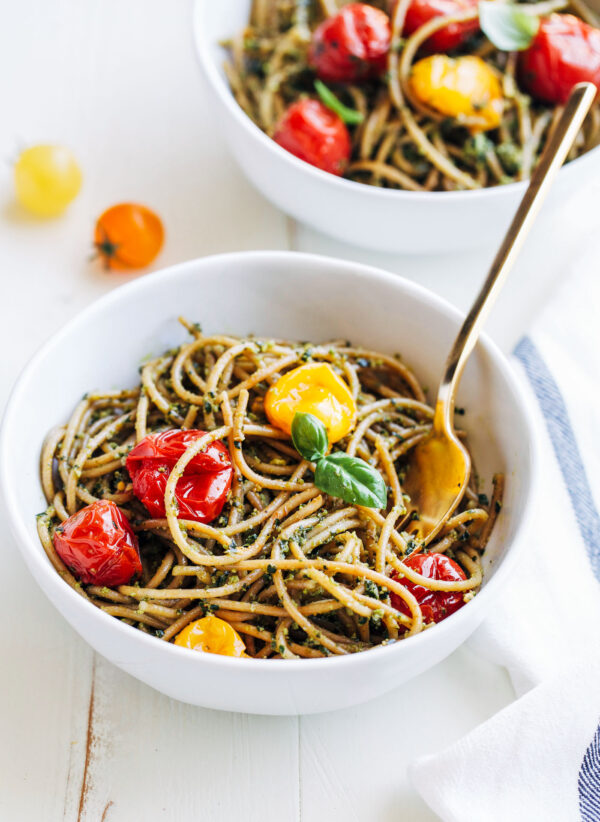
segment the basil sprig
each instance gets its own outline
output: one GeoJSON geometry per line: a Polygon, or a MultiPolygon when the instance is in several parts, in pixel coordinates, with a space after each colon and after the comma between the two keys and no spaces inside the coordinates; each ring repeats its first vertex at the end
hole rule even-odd
{"type": "Polygon", "coordinates": [[[296,412],[291,426],[292,442],[303,458],[316,463],[314,480],[316,487],[333,497],[337,497],[348,503],[373,508],[384,508],[387,504],[387,491],[385,483],[380,473],[365,461],[340,451],[325,455],[329,444],[326,426],[317,418],[310,413],[296,412]]]}
{"type": "Polygon", "coordinates": [[[539,17],[536,13],[534,5],[526,6],[488,0],[481,0],[478,7],[480,28],[489,40],[499,49],[503,51],[522,51],[528,48],[538,31],[540,23],[539,17]]]}
{"type": "Polygon", "coordinates": [[[356,110],[350,108],[344,105],[322,81],[317,79],[314,84],[316,90],[323,104],[337,114],[343,122],[349,125],[357,125],[363,122],[364,118],[363,114],[356,110]]]}

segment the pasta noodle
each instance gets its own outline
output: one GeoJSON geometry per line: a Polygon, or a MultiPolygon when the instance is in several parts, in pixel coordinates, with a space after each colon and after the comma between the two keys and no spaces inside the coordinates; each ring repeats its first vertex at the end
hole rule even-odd
{"type": "MultiPolygon", "coordinates": [[[[345,105],[363,114],[362,124],[351,127],[352,155],[346,178],[385,188],[419,191],[471,190],[527,179],[535,165],[560,112],[561,108],[536,101],[520,90],[515,78],[516,54],[497,50],[480,32],[459,52],[480,56],[502,81],[504,105],[500,127],[482,134],[469,130],[479,122],[477,114],[457,121],[423,105],[411,91],[409,77],[420,46],[431,35],[452,23],[463,23],[477,18],[477,8],[434,18],[403,39],[402,32],[410,0],[399,0],[391,16],[391,43],[386,74],[379,79],[331,85],[334,93],[345,105]]],[[[311,31],[345,4],[329,0],[255,0],[247,27],[227,44],[231,55],[225,67],[234,97],[245,112],[271,138],[285,108],[303,97],[318,97],[314,87],[315,75],[308,62],[311,31]]],[[[600,111],[594,106],[568,158],[573,159],[597,145],[600,140],[600,111]]],[[[590,21],[596,20],[581,0],[543,0],[539,4],[540,13],[568,10],[590,21]]],[[[370,1],[371,5],[388,12],[390,3],[370,1]]]]}
{"type": "Polygon", "coordinates": [[[338,341],[321,345],[219,335],[203,335],[198,327],[183,321],[193,340],[143,365],[140,386],[131,390],[87,394],[77,406],[70,420],[49,434],[41,456],[41,480],[49,508],[38,517],[39,536],[53,566],[69,585],[106,613],[170,642],[189,622],[209,613],[223,618],[243,636],[248,655],[260,658],[310,658],[351,653],[403,639],[426,628],[422,610],[406,581],[434,591],[475,593],[482,581],[481,557],[502,502],[502,477],[495,477],[491,503],[477,493],[475,477],[460,507],[426,551],[444,552],[461,566],[467,578],[453,581],[425,578],[404,562],[423,547],[411,534],[412,514],[402,491],[403,466],[407,453],[431,427],[432,411],[415,376],[400,359],[338,341]],[[281,374],[307,362],[328,362],[351,387],[359,413],[355,430],[336,444],[336,449],[363,455],[383,476],[391,494],[388,511],[350,505],[320,491],[313,483],[313,465],[300,457],[284,432],[268,424],[263,405],[266,390],[281,374]],[[121,586],[83,585],[64,564],[53,546],[53,533],[62,522],[85,505],[100,499],[115,501],[130,522],[139,540],[143,571],[138,579],[121,586]],[[153,518],[134,495],[124,459],[136,442],[153,432],[192,425],[208,432],[190,444],[169,476],[165,494],[165,518],[153,518]],[[224,509],[212,524],[178,518],[174,495],[177,481],[194,455],[215,440],[224,441],[231,455],[235,477],[224,509]],[[397,595],[406,607],[397,611],[389,596],[397,595]]]}

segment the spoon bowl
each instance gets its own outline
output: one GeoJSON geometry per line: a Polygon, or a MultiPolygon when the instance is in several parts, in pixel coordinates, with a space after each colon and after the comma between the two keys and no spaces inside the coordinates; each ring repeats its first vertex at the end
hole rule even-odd
{"type": "Polygon", "coordinates": [[[468,484],[471,466],[470,455],[451,425],[447,425],[443,418],[444,405],[438,401],[431,433],[412,449],[411,458],[403,485],[403,490],[410,498],[410,508],[419,513],[419,518],[412,520],[409,532],[425,544],[435,537],[460,503],[468,484]]]}

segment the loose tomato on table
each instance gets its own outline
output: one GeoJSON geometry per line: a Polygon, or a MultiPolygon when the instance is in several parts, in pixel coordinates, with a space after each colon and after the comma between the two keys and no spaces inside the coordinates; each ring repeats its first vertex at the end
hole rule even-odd
{"type": "MultiPolygon", "coordinates": [[[[412,0],[406,14],[403,30],[405,36],[411,35],[419,28],[433,19],[442,16],[457,15],[477,8],[478,0],[412,0]]],[[[479,30],[479,23],[476,15],[474,19],[463,22],[451,23],[435,32],[423,43],[423,48],[430,52],[447,52],[459,47],[474,33],[479,30]]]]}
{"type": "Polygon", "coordinates": [[[36,215],[48,217],[60,214],[77,195],[81,187],[82,175],[79,167],[73,155],[66,147],[55,145],[37,145],[26,149],[21,153],[15,165],[14,171],[16,195],[18,200],[27,210],[36,215]]]}
{"type": "Polygon", "coordinates": [[[390,26],[388,16],[382,11],[372,6],[362,3],[351,3],[343,8],[336,14],[322,22],[313,34],[308,56],[308,60],[322,80],[338,82],[351,82],[375,76],[385,71],[390,44],[390,26]]]}
{"type": "Polygon", "coordinates": [[[330,173],[340,175],[346,170],[351,154],[351,142],[347,127],[340,117],[319,101],[311,99],[303,99],[291,105],[286,111],[276,127],[273,139],[282,147],[300,159],[330,173]]]}
{"type": "MultiPolygon", "coordinates": [[[[391,577],[404,585],[415,597],[420,605],[425,623],[437,622],[441,621],[462,607],[465,603],[465,592],[459,591],[434,591],[413,582],[394,573],[391,577]]],[[[405,561],[405,565],[426,578],[447,581],[461,581],[466,579],[466,575],[457,563],[450,558],[439,552],[413,554],[405,561]]],[[[402,598],[398,595],[392,592],[390,598],[392,606],[403,614],[410,615],[410,610],[402,598]]]]}
{"type": "Polygon", "coordinates": [[[187,625],[175,638],[175,645],[196,651],[236,657],[246,657],[244,642],[232,626],[224,620],[213,615],[209,615],[187,625]]]}
{"type": "Polygon", "coordinates": [[[321,421],[327,430],[330,445],[343,438],[352,428],[356,419],[356,405],[348,386],[327,363],[311,363],[296,368],[284,374],[267,392],[264,402],[265,413],[272,425],[290,433],[296,412],[311,414],[321,421]]]}
{"type": "Polygon", "coordinates": [[[588,81],[595,84],[600,91],[600,29],[595,28],[575,16],[567,14],[553,14],[540,20],[539,28],[529,48],[518,55],[518,79],[523,88],[535,98],[545,102],[559,104],[565,103],[573,86],[580,82],[588,81]]]}
{"type": "MultiPolygon", "coordinates": [[[[154,517],[165,517],[164,499],[167,482],[172,469],[189,446],[206,432],[192,429],[184,430],[172,429],[144,437],[129,453],[126,460],[126,467],[132,479],[134,494],[154,517]]],[[[219,516],[224,505],[231,485],[233,471],[230,454],[221,442],[212,442],[189,462],[177,484],[175,495],[178,506],[178,518],[207,523],[219,516]]]]}
{"type": "Polygon", "coordinates": [[[106,268],[114,270],[131,270],[147,266],[152,262],[161,250],[164,239],[164,229],[160,218],[152,211],[145,206],[131,203],[121,203],[108,209],[98,218],[95,229],[94,242],[96,251],[106,268]]]}
{"type": "Polygon", "coordinates": [[[104,586],[114,586],[128,583],[134,576],[142,571],[137,540],[127,519],[113,501],[99,500],[89,505],[72,515],[55,530],[53,540],[55,549],[63,561],[83,583],[104,586]]]}

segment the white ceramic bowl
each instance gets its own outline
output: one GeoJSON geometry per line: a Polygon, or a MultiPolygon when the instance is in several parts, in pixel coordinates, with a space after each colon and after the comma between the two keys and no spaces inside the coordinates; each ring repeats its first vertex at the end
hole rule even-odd
{"type": "Polygon", "coordinates": [[[75,630],[105,657],[124,670],[167,695],[194,704],[220,709],[269,714],[308,713],[346,707],[382,694],[440,661],[457,647],[481,621],[517,563],[523,544],[523,531],[530,512],[534,472],[531,425],[508,363],[489,340],[482,340],[467,365],[457,401],[468,410],[464,418],[478,470],[489,487],[492,472],[503,471],[507,477],[506,501],[485,556],[485,585],[473,601],[433,629],[393,645],[345,657],[296,661],[242,660],[192,652],[160,641],[124,624],[83,600],[53,570],[38,540],[34,516],[45,507],[39,479],[39,454],[47,429],[66,419],[85,391],[136,385],[140,360],[179,343],[185,336],[176,319],[179,313],[202,323],[205,332],[254,333],[319,341],[342,337],[390,353],[400,351],[426,385],[435,387],[446,353],[461,321],[458,311],[427,291],[396,276],[361,265],[319,257],[282,252],[255,252],[215,256],[179,265],[123,285],[88,308],[45,344],[22,373],[8,404],[0,436],[0,480],[12,529],[26,562],[42,589],[75,630]]]}
{"type": "MultiPolygon", "coordinates": [[[[219,125],[234,157],[249,180],[272,202],[288,214],[326,234],[350,243],[378,250],[402,253],[440,253],[478,246],[498,246],[525,190],[524,182],[475,191],[449,192],[418,192],[387,190],[343,179],[322,171],[298,159],[280,147],[257,127],[237,104],[231,92],[223,70],[225,52],[218,43],[244,28],[249,16],[250,0],[229,0],[222,2],[196,0],[193,19],[195,45],[201,68],[212,96],[219,125]]],[[[597,174],[600,167],[600,146],[561,169],[542,215],[550,216],[586,180],[597,174]]],[[[207,123],[213,113],[207,111],[207,123]]]]}

